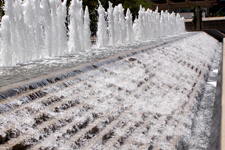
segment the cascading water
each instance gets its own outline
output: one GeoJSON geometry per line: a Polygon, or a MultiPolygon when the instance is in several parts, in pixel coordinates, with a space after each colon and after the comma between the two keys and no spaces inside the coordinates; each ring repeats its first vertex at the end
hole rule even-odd
{"type": "MultiPolygon", "coordinates": [[[[57,56],[63,56],[74,53],[91,49],[90,32],[90,22],[88,8],[87,6],[84,13],[82,6],[82,1],[78,0],[72,0],[67,17],[67,9],[66,7],[67,0],[62,1],[50,0],[28,0],[24,1],[18,0],[13,1],[6,1],[5,6],[5,15],[2,19],[1,33],[1,45],[0,66],[14,66],[19,63],[24,63],[47,58],[51,58],[57,56]],[[66,25],[67,19],[68,27],[68,32],[66,25]]],[[[185,32],[184,21],[178,14],[176,16],[174,13],[170,14],[166,11],[159,14],[157,9],[154,11],[140,7],[139,16],[132,23],[132,15],[129,9],[127,9],[126,16],[124,16],[124,7],[120,4],[113,8],[111,3],[109,1],[109,7],[107,13],[99,1],[98,13],[99,15],[98,24],[97,39],[96,44],[98,48],[101,48],[109,46],[117,47],[132,44],[138,42],[138,43],[150,41],[158,38],[176,35],[185,32]]]]}
{"type": "MultiPolygon", "coordinates": [[[[41,80],[31,80],[35,83],[30,83],[11,89],[0,94],[0,150],[11,149],[113,149],[207,149],[208,141],[210,119],[212,112],[214,91],[215,87],[206,83],[206,75],[212,65],[211,60],[215,54],[215,49],[218,53],[214,60],[211,81],[216,81],[215,71],[218,72],[218,56],[220,56],[222,45],[216,40],[205,33],[190,33],[155,44],[125,52],[94,63],[90,63],[87,66],[83,65],[79,68],[75,68],[64,71],[59,75],[54,74],[54,77],[45,76],[41,76],[41,80]]],[[[4,91],[9,86],[4,86],[4,91]]]]}

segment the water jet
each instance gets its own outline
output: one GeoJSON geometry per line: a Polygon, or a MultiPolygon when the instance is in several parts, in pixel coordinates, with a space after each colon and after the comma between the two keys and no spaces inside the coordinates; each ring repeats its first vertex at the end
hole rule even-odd
{"type": "Polygon", "coordinates": [[[88,8],[82,10],[82,1],[72,0],[69,10],[68,32],[65,25],[66,15],[65,0],[61,3],[54,0],[46,1],[40,1],[28,0],[24,2],[17,0],[7,2],[5,9],[7,13],[2,20],[1,34],[2,40],[1,47],[1,71],[0,92],[0,149],[23,149],[27,148],[34,149],[56,148],[73,149],[102,149],[106,148],[121,149],[149,149],[153,148],[160,149],[177,149],[184,145],[194,149],[207,147],[208,137],[208,130],[202,130],[209,127],[205,124],[211,120],[207,113],[212,113],[212,108],[213,94],[206,91],[213,91],[214,87],[206,82],[208,73],[210,80],[210,72],[218,67],[216,62],[221,52],[221,43],[203,32],[186,33],[183,20],[178,14],[173,13],[153,11],[149,9],[146,10],[140,6],[139,15],[133,23],[130,10],[128,9],[125,16],[122,4],[113,8],[110,2],[107,12],[99,2],[99,20],[96,45],[91,45],[88,8]],[[202,102],[207,108],[206,114],[202,106],[202,102]],[[201,137],[201,142],[196,143],[198,138],[201,137]],[[29,38],[25,37],[29,32],[29,38]],[[15,38],[21,35],[21,39],[15,38]],[[32,17],[35,13],[38,16],[32,17]],[[38,59],[42,61],[33,61],[38,59]]]}

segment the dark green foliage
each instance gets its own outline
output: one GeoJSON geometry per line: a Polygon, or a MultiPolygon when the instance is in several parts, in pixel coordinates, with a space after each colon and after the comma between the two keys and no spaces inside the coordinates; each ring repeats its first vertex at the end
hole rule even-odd
{"type": "Polygon", "coordinates": [[[220,10],[216,12],[215,17],[219,17],[223,16],[223,12],[220,10]]]}
{"type": "Polygon", "coordinates": [[[4,4],[4,0],[0,0],[0,18],[4,15],[4,11],[3,8],[4,4]]]}

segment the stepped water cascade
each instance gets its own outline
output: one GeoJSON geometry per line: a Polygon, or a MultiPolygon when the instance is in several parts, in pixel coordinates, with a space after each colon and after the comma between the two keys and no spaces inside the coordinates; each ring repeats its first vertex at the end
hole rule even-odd
{"type": "MultiPolygon", "coordinates": [[[[66,6],[67,0],[62,1],[51,0],[47,1],[43,0],[28,0],[24,1],[18,0],[13,1],[6,1],[4,9],[5,9],[5,14],[2,19],[0,32],[1,36],[1,45],[0,66],[14,66],[19,63],[24,63],[47,58],[52,58],[56,56],[62,56],[69,55],[91,49],[90,34],[90,23],[88,7],[86,7],[85,13],[82,7],[82,1],[78,0],[72,0],[68,12],[69,16],[67,16],[67,10],[66,6]],[[68,25],[68,29],[66,26],[66,21],[68,25]]],[[[175,35],[185,32],[184,21],[178,14],[176,16],[174,13],[170,14],[166,11],[159,14],[157,9],[154,11],[140,7],[139,14],[133,24],[132,19],[132,15],[129,9],[127,9],[126,16],[124,16],[124,7],[120,4],[113,8],[111,3],[109,1],[109,7],[107,13],[99,1],[98,14],[98,23],[97,40],[96,44],[98,48],[101,48],[109,46],[119,46],[132,43],[149,41],[158,38],[175,35]]]]}
{"type": "Polygon", "coordinates": [[[60,74],[54,74],[54,76],[42,75],[38,80],[22,81],[21,86],[7,85],[0,88],[0,150],[13,149],[92,149],[96,150],[103,149],[116,149],[114,150],[127,149],[143,150],[150,149],[207,149],[209,138],[209,128],[211,120],[216,79],[216,72],[218,72],[218,59],[221,55],[221,43],[211,37],[205,33],[200,32],[184,34],[173,39],[169,39],[129,51],[123,52],[105,59],[65,70],[61,70],[60,74]],[[209,84],[205,81],[209,71],[209,84]]]}

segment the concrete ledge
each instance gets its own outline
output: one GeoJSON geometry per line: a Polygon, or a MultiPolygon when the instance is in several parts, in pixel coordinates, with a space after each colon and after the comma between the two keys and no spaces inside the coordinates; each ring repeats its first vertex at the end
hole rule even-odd
{"type": "MultiPolygon", "coordinates": [[[[222,87],[222,109],[221,124],[221,148],[222,150],[225,149],[225,81],[224,83],[225,79],[225,68],[224,70],[225,66],[225,61],[223,61],[223,72],[222,87]]],[[[225,37],[223,40],[223,58],[225,58],[225,52],[224,54],[225,50],[225,37]]]]}
{"type": "Polygon", "coordinates": [[[208,30],[203,30],[203,31],[217,39],[218,41],[223,42],[223,38],[225,38],[225,34],[224,34],[221,32],[215,29],[212,29],[208,30]]]}
{"type": "MultiPolygon", "coordinates": [[[[206,18],[204,19],[203,17],[202,24],[202,30],[216,29],[221,30],[225,30],[225,17],[215,17],[211,18],[206,18]]],[[[185,24],[187,32],[188,31],[194,31],[192,21],[192,19],[185,19],[185,24]]]]}
{"type": "MultiPolygon", "coordinates": [[[[221,20],[225,20],[225,17],[205,17],[207,18],[202,18],[203,21],[212,21],[221,20]]],[[[190,19],[185,19],[185,22],[192,22],[192,18],[190,19]]]]}
{"type": "Polygon", "coordinates": [[[225,61],[223,61],[223,58],[225,58],[225,52],[224,54],[225,48],[225,37],[223,40],[223,46],[222,55],[221,55],[219,68],[217,80],[217,84],[215,97],[213,113],[212,120],[211,128],[210,133],[210,139],[208,149],[211,150],[224,150],[225,148],[225,87],[225,68],[225,61]]]}
{"type": "Polygon", "coordinates": [[[220,67],[218,74],[217,86],[215,99],[214,106],[213,116],[212,120],[211,131],[210,142],[209,149],[212,150],[224,150],[225,148],[225,61],[222,59],[225,58],[225,37],[223,40],[223,50],[222,52],[220,64],[221,64],[220,67]]]}

